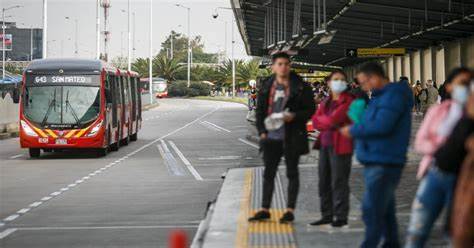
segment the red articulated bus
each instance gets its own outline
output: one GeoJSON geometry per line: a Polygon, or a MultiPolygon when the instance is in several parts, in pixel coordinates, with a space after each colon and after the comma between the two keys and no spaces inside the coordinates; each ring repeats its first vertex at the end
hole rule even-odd
{"type": "Polygon", "coordinates": [[[105,156],[110,150],[115,151],[122,145],[126,145],[131,141],[137,140],[137,135],[141,125],[141,96],[139,86],[139,75],[134,72],[121,71],[100,60],[82,59],[44,59],[31,62],[25,70],[23,77],[22,93],[20,103],[20,143],[22,148],[29,148],[29,155],[34,158],[41,156],[41,149],[45,152],[75,149],[93,149],[97,151],[98,155],[105,156]]]}

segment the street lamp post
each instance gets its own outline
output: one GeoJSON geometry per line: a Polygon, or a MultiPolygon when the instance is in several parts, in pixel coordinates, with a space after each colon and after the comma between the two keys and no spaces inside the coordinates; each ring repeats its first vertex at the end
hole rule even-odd
{"type": "Polygon", "coordinates": [[[176,4],[176,6],[183,8],[185,8],[187,11],[187,21],[188,25],[187,29],[188,37],[188,50],[187,57],[188,55],[187,68],[187,87],[190,87],[191,68],[191,63],[192,58],[191,51],[191,43],[190,24],[191,26],[190,20],[190,16],[191,8],[184,6],[180,4],[176,4]]]}
{"type": "Polygon", "coordinates": [[[47,0],[43,0],[43,33],[42,38],[43,42],[42,47],[42,59],[47,58],[47,41],[48,43],[47,36],[47,12],[48,14],[47,5],[48,5],[47,0]]]}
{"type": "Polygon", "coordinates": [[[100,0],[97,0],[96,3],[96,59],[100,59],[100,0]]]}
{"type": "Polygon", "coordinates": [[[150,29],[149,34],[150,32],[149,51],[149,88],[150,100],[150,104],[153,104],[153,98],[152,79],[153,75],[152,74],[152,70],[153,50],[153,0],[150,0],[150,29]]]}
{"type": "MultiPolygon", "coordinates": [[[[234,98],[236,94],[236,74],[235,55],[234,53],[235,47],[234,27],[235,23],[234,18],[232,18],[231,40],[232,44],[231,51],[232,71],[232,98],[234,98]]],[[[230,8],[222,7],[220,7],[216,8],[216,13],[212,17],[216,19],[218,16],[217,10],[220,9],[229,10],[233,10],[230,8]]],[[[226,25],[225,30],[227,30],[227,22],[226,25]]],[[[225,40],[227,41],[227,37],[225,40]]],[[[224,32],[227,33],[227,31],[224,32]]]]}
{"type": "Polygon", "coordinates": [[[131,71],[131,61],[132,49],[131,38],[132,40],[131,31],[131,2],[132,1],[128,0],[128,12],[127,10],[128,18],[128,67],[128,71],[131,71]]]}
{"type": "Polygon", "coordinates": [[[9,10],[16,8],[20,8],[22,6],[18,5],[17,5],[10,7],[6,8],[2,8],[2,81],[5,81],[5,67],[6,57],[6,53],[5,32],[6,27],[5,22],[5,13],[8,9],[9,10]]]}

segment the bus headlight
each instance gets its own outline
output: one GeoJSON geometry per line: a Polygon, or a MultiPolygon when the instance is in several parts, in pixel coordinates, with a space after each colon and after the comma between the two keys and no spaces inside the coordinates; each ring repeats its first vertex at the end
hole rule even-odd
{"type": "Polygon", "coordinates": [[[24,121],[22,120],[20,121],[22,129],[25,133],[26,134],[29,136],[38,137],[38,134],[24,121]]]}
{"type": "Polygon", "coordinates": [[[102,126],[103,121],[100,121],[98,124],[93,127],[87,135],[87,137],[91,137],[96,135],[100,130],[102,126]]]}

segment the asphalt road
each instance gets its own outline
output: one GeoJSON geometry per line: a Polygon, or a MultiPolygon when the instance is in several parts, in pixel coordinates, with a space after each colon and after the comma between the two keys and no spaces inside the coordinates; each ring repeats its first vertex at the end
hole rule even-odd
{"type": "Polygon", "coordinates": [[[27,151],[19,148],[18,139],[0,140],[0,247],[166,247],[168,236],[172,230],[180,229],[186,231],[190,241],[203,217],[208,202],[214,200],[222,183],[221,175],[229,168],[252,166],[260,163],[256,149],[242,141],[247,134],[246,107],[235,103],[215,102],[196,100],[168,99],[160,101],[160,106],[145,112],[143,127],[139,135],[139,140],[103,158],[84,152],[48,153],[37,159],[29,159],[27,151]]]}

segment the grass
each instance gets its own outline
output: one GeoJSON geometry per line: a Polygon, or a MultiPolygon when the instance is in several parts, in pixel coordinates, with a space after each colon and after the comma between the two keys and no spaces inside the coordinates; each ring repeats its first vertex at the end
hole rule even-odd
{"type": "Polygon", "coordinates": [[[233,102],[242,104],[246,105],[248,104],[248,100],[247,98],[235,97],[236,98],[229,97],[215,96],[217,97],[209,96],[197,96],[199,97],[195,97],[192,99],[207,100],[218,101],[233,102]]]}

